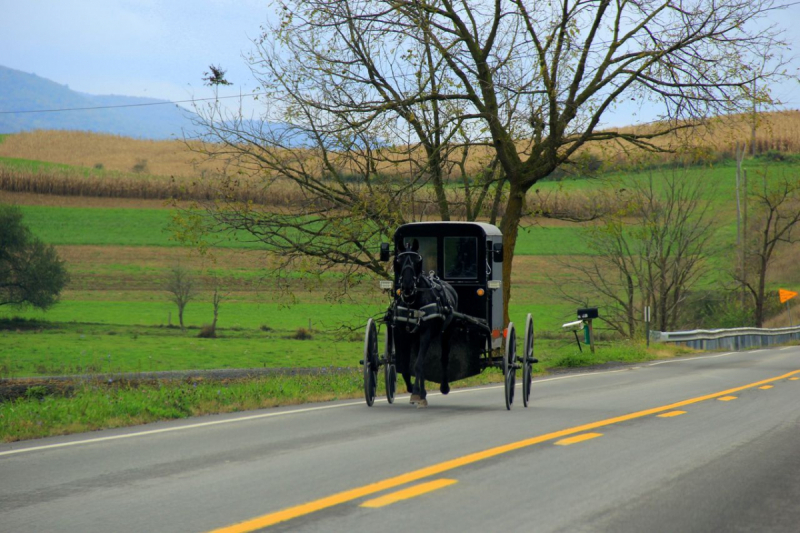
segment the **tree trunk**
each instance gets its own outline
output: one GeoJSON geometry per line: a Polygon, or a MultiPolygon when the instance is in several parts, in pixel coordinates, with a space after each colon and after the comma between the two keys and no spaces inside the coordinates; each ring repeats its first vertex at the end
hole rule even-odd
{"type": "Polygon", "coordinates": [[[635,335],[635,314],[634,295],[635,297],[633,278],[628,274],[626,275],[628,298],[627,318],[628,320],[629,337],[633,339],[635,335]]]}
{"type": "Polygon", "coordinates": [[[763,264],[769,261],[762,261],[762,266],[760,270],[755,309],[755,327],[759,328],[763,328],[764,316],[765,285],[766,270],[767,265],[763,264]]]}
{"type": "Polygon", "coordinates": [[[183,307],[179,307],[179,314],[178,312],[179,320],[179,324],[181,329],[184,330],[185,328],[184,329],[183,311],[184,311],[183,307]]]}
{"type": "Polygon", "coordinates": [[[522,210],[524,205],[525,193],[521,188],[512,184],[505,213],[501,222],[500,228],[503,234],[503,240],[504,244],[502,273],[503,275],[503,315],[504,324],[508,324],[509,320],[509,308],[511,293],[510,289],[511,285],[511,279],[512,267],[522,210]]]}

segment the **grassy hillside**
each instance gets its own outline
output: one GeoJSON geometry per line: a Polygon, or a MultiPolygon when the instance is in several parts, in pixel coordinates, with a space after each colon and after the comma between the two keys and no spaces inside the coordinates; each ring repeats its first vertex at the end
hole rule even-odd
{"type": "MultiPolygon", "coordinates": [[[[358,366],[364,321],[383,312],[387,302],[371,280],[354,289],[341,304],[327,300],[325,286],[337,281],[333,272],[320,284],[296,275],[279,291],[270,258],[245,234],[224,237],[215,251],[214,260],[194,256],[171,240],[170,210],[159,200],[133,200],[75,195],[67,197],[0,192],[0,200],[21,204],[27,225],[45,242],[56,245],[73,278],[60,303],[48,312],[0,308],[0,374],[12,375],[91,371],[129,371],[254,366],[358,366]],[[175,330],[177,312],[162,289],[164,277],[174,264],[189,266],[203,289],[186,310],[187,331],[175,330]],[[198,328],[212,319],[209,288],[213,276],[228,290],[220,311],[219,339],[197,339],[198,328]],[[310,340],[295,339],[300,328],[308,329],[310,318],[313,331],[310,340]],[[34,323],[9,320],[14,316],[34,323]]],[[[199,166],[181,143],[141,141],[112,136],[57,132],[37,132],[0,138],[0,167],[47,180],[51,176],[76,176],[90,184],[103,182],[112,188],[147,183],[168,183],[168,175],[191,177],[212,169],[199,166]],[[144,162],[144,170],[132,173],[133,167],[144,162]]],[[[585,242],[584,225],[531,218],[520,232],[514,265],[511,319],[521,325],[528,311],[534,314],[540,339],[537,350],[545,366],[587,363],[568,335],[561,333],[559,324],[573,319],[575,306],[565,302],[556,287],[564,277],[564,264],[585,260],[592,252],[585,242]]],[[[735,241],[735,165],[725,160],[684,169],[690,179],[705,183],[719,225],[704,287],[713,288],[725,280],[731,246],[735,241]]],[[[597,174],[594,178],[541,182],[528,196],[555,194],[587,199],[604,189],[624,197],[631,183],[672,172],[669,165],[651,161],[648,166],[597,174]]],[[[758,172],[769,164],[770,172],[800,173],[800,163],[792,158],[783,162],[761,157],[744,162],[752,180],[760,179],[758,172]]],[[[791,253],[781,255],[769,283],[772,288],[798,282],[791,253]]],[[[602,340],[606,355],[623,359],[630,353],[602,340]]]]}

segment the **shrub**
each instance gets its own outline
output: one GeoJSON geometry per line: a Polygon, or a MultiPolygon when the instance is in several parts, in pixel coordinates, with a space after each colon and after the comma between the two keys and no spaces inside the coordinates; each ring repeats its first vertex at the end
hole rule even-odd
{"type": "Polygon", "coordinates": [[[48,395],[48,390],[45,386],[39,385],[28,387],[25,393],[26,398],[31,399],[37,399],[41,400],[48,395]]]}
{"type": "Polygon", "coordinates": [[[294,334],[289,337],[296,340],[309,340],[313,338],[311,332],[305,328],[300,327],[302,328],[298,328],[294,334]]]}
{"type": "Polygon", "coordinates": [[[136,163],[132,166],[131,171],[135,173],[145,173],[148,171],[148,167],[147,160],[138,157],[136,163]]]}
{"type": "Polygon", "coordinates": [[[265,324],[262,324],[259,329],[264,332],[268,332],[272,331],[272,328],[265,324]]]}
{"type": "Polygon", "coordinates": [[[196,337],[203,338],[216,338],[216,333],[215,328],[212,324],[203,325],[200,331],[196,337]]]}

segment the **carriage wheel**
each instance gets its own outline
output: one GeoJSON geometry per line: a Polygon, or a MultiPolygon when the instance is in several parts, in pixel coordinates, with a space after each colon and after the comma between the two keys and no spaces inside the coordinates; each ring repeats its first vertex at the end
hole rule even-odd
{"type": "Polygon", "coordinates": [[[505,398],[507,410],[510,410],[513,402],[516,377],[516,369],[515,365],[516,355],[516,337],[514,323],[509,323],[507,330],[505,354],[503,360],[503,369],[505,377],[505,398]]]}
{"type": "Polygon", "coordinates": [[[526,408],[529,402],[532,382],[532,366],[534,359],[533,353],[534,329],[532,315],[528,313],[526,320],[525,337],[523,355],[523,381],[522,386],[523,404],[526,408]]]}
{"type": "Polygon", "coordinates": [[[387,400],[389,404],[393,403],[396,390],[396,381],[397,379],[396,368],[394,360],[394,347],[391,330],[391,327],[387,325],[386,332],[385,342],[386,363],[384,371],[384,375],[386,388],[387,400]]]}
{"type": "Polygon", "coordinates": [[[378,353],[377,330],[374,321],[370,318],[367,323],[364,345],[364,357],[363,362],[364,370],[364,389],[366,402],[368,406],[372,406],[375,398],[377,389],[378,364],[378,353]]]}

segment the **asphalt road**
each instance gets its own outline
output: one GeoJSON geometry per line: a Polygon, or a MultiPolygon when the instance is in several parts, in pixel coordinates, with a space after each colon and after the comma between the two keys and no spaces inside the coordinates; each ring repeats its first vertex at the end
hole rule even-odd
{"type": "Polygon", "coordinates": [[[270,531],[636,531],[799,531],[800,517],[800,346],[648,363],[612,371],[557,376],[534,381],[531,407],[523,409],[519,396],[513,410],[506,412],[501,387],[454,391],[448,396],[430,395],[430,408],[417,411],[401,395],[394,406],[380,400],[370,409],[360,400],[203,418],[0,446],[0,531],[162,532],[253,531],[267,526],[270,531]]]}

